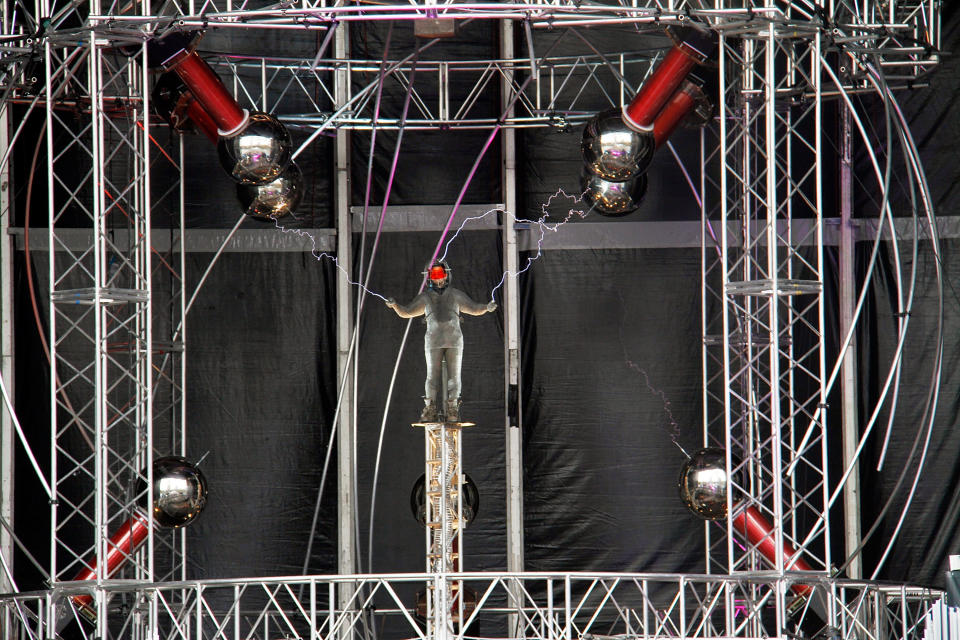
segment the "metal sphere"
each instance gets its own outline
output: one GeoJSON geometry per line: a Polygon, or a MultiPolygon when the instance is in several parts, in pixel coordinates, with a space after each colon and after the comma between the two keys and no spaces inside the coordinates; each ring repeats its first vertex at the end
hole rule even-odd
{"type": "Polygon", "coordinates": [[[655,150],[655,143],[652,133],[639,133],[631,129],[624,123],[619,110],[609,110],[600,113],[590,120],[585,127],[581,143],[581,148],[586,166],[593,173],[608,181],[623,181],[642,173],[649,165],[655,150]]]}
{"type": "Polygon", "coordinates": [[[290,135],[285,126],[272,116],[261,112],[251,112],[247,125],[235,135],[228,137],[221,137],[218,142],[218,153],[221,165],[231,178],[242,184],[251,185],[260,185],[274,181],[285,171],[291,159],[292,143],[290,135]]]}
{"type": "MultiPolygon", "coordinates": [[[[469,475],[464,474],[461,488],[462,496],[462,517],[465,529],[474,520],[479,510],[479,490],[469,475]]],[[[412,515],[420,524],[426,526],[425,481],[425,475],[422,473],[411,489],[410,504],[412,515]]]]}
{"type": "Polygon", "coordinates": [[[679,486],[680,496],[685,505],[696,515],[707,520],[720,520],[727,516],[727,491],[728,481],[726,467],[726,451],[720,448],[705,448],[693,453],[683,466],[679,478],[679,486]]]}
{"type": "Polygon", "coordinates": [[[153,469],[153,486],[154,520],[158,526],[169,528],[177,528],[187,525],[197,517],[205,507],[207,495],[207,482],[202,472],[193,464],[182,457],[171,456],[155,459],[153,469]]]}
{"type": "Polygon", "coordinates": [[[237,195],[244,213],[255,218],[265,220],[280,218],[295,211],[302,198],[303,192],[303,175],[296,163],[290,162],[286,170],[277,178],[271,182],[261,185],[255,185],[237,184],[237,195]]]}
{"type": "Polygon", "coordinates": [[[599,176],[586,171],[583,177],[582,186],[585,196],[592,206],[592,210],[604,216],[613,217],[618,217],[626,215],[636,210],[640,205],[647,189],[647,179],[645,174],[640,174],[621,182],[605,180],[599,176]]]}

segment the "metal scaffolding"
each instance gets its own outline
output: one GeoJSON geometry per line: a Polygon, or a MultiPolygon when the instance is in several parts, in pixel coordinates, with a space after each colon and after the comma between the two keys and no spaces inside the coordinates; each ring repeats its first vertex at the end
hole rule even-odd
{"type": "MultiPolygon", "coordinates": [[[[0,600],[4,629],[39,639],[56,627],[64,594],[75,607],[78,595],[92,596],[97,629],[81,628],[86,637],[200,638],[348,637],[371,606],[412,638],[461,637],[473,621],[490,624],[490,637],[569,639],[598,635],[762,638],[778,635],[807,616],[806,602],[844,638],[920,638],[929,606],[939,593],[831,579],[830,508],[839,486],[828,478],[824,410],[830,365],[824,352],[823,100],[922,83],[939,58],[939,1],[923,1],[759,3],[640,1],[588,5],[568,0],[522,3],[347,4],[306,1],[254,7],[219,1],[143,3],[134,15],[124,3],[2,0],[0,88],[3,92],[0,177],[28,118],[12,122],[8,109],[44,110],[47,160],[49,340],[52,372],[50,452],[50,591],[0,600]],[[505,43],[498,59],[455,61],[419,59],[407,129],[564,127],[584,121],[596,111],[594,89],[610,107],[624,105],[623,76],[641,78],[659,57],[642,51],[537,57],[533,33],[622,24],[646,31],[696,20],[719,34],[720,97],[717,118],[702,134],[700,185],[703,213],[704,444],[727,450],[729,519],[707,525],[705,576],[523,574],[518,415],[506,414],[510,471],[510,574],[449,574],[454,568],[451,537],[461,535],[438,502],[439,539],[427,539],[441,559],[417,576],[357,576],[352,524],[355,425],[349,408],[341,413],[341,577],[186,582],[183,534],[150,528],[145,545],[136,550],[112,538],[124,523],[152,512],[152,459],[185,452],[183,150],[160,143],[151,113],[146,41],[170,31],[202,28],[325,31],[354,21],[430,19],[500,20],[504,39],[523,23],[530,56],[518,58],[505,43]],[[460,624],[420,625],[404,592],[431,582],[445,616],[454,592],[470,584],[480,596],[474,611],[460,610],[460,624]],[[491,88],[520,95],[504,120],[475,114],[478,97],[491,88]],[[736,522],[745,512],[768,521],[767,534],[751,538],[736,522]],[[107,600],[125,593],[135,604],[108,623],[107,600]],[[96,570],[92,583],[69,585],[82,568],[96,570]],[[110,575],[108,556],[122,555],[123,574],[110,575]],[[153,246],[164,235],[163,253],[153,246]]],[[[241,104],[275,111],[288,126],[310,132],[306,146],[323,130],[337,131],[337,227],[341,262],[349,264],[348,130],[374,126],[374,76],[381,61],[350,59],[347,37],[337,34],[332,58],[210,57],[211,65],[234,86],[241,104]]],[[[349,280],[340,278],[338,325],[341,381],[349,372],[352,326],[349,280]]],[[[505,390],[510,397],[519,383],[519,322],[508,317],[505,390]]],[[[513,131],[504,147],[505,202],[516,204],[513,131]]],[[[458,429],[435,436],[440,459],[456,453],[455,477],[460,477],[458,429]]],[[[516,267],[517,235],[512,223],[504,222],[504,264],[516,267]]],[[[385,80],[409,89],[410,62],[393,63],[385,80]]],[[[377,128],[398,128],[399,120],[378,119],[377,128]]],[[[509,285],[507,304],[518,305],[516,288],[509,285]]],[[[13,441],[6,422],[3,442],[13,441]]]]}

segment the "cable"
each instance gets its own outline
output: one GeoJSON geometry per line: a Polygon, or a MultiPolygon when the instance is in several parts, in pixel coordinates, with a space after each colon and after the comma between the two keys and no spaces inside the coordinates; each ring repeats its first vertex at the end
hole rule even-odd
{"type": "MultiPolygon", "coordinates": [[[[312,132],[304,142],[293,152],[291,159],[294,159],[301,153],[332,123],[336,121],[337,117],[349,108],[357,101],[362,98],[374,88],[378,81],[374,80],[359,91],[312,132]]],[[[414,52],[393,64],[387,70],[384,76],[389,76],[407,62],[412,59],[414,55],[418,55],[443,39],[441,38],[435,38],[417,47],[414,52]]],[[[471,22],[476,18],[471,18],[462,22],[460,26],[462,27],[471,22]]]]}
{"type": "MultiPolygon", "coordinates": [[[[200,290],[213,268],[235,234],[239,228],[248,217],[246,214],[242,214],[239,218],[218,249],[205,270],[197,284],[184,310],[184,316],[188,313],[200,290]]],[[[182,327],[178,326],[174,334],[174,340],[182,327]]]]}
{"type": "MultiPolygon", "coordinates": [[[[360,301],[362,305],[372,272],[375,257],[380,238],[398,163],[400,150],[412,92],[418,58],[415,56],[401,115],[398,137],[390,169],[378,226],[368,268],[366,280],[360,295],[360,301]]],[[[371,494],[368,536],[368,571],[372,571],[374,518],[376,497],[382,448],[385,431],[393,389],[391,385],[385,402],[385,406],[380,428],[371,494]]],[[[404,341],[411,325],[408,321],[404,336],[404,341]]],[[[395,364],[395,370],[399,363],[399,358],[395,364]]]]}
{"type": "MultiPolygon", "coordinates": [[[[395,22],[390,20],[384,45],[383,57],[380,65],[378,82],[371,125],[370,146],[368,157],[360,239],[358,281],[364,281],[364,259],[367,234],[367,225],[373,177],[373,169],[385,71],[395,22]]],[[[358,456],[356,430],[358,415],[358,399],[355,392],[352,398],[352,422],[355,432],[353,440],[353,485],[352,495],[355,502],[359,493],[358,478],[358,456]]],[[[356,538],[357,560],[358,568],[362,571],[363,562],[361,554],[359,510],[358,505],[354,503],[354,534],[356,538]]],[[[358,389],[359,355],[360,350],[359,345],[354,351],[352,373],[354,390],[358,389]]],[[[364,292],[362,289],[356,300],[355,322],[356,330],[359,330],[364,299],[364,292]]],[[[410,84],[407,91],[407,95],[411,94],[414,86],[410,84]]],[[[374,257],[375,249],[371,253],[371,262],[374,257]]],[[[370,571],[370,561],[368,557],[368,571],[370,571]]],[[[388,201],[385,195],[384,202],[388,201]]]]}

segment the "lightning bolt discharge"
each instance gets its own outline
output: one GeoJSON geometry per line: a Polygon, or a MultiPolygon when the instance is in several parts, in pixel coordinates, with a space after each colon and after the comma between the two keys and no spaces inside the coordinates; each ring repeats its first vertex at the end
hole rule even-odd
{"type": "MultiPolygon", "coordinates": [[[[511,212],[504,212],[504,214],[512,217],[516,224],[527,224],[538,232],[536,251],[526,258],[524,267],[514,272],[504,271],[500,280],[490,292],[490,301],[494,300],[495,293],[504,283],[508,277],[517,277],[527,271],[533,263],[542,256],[542,246],[547,233],[555,233],[565,224],[576,216],[584,219],[593,208],[584,210],[573,206],[583,203],[586,191],[577,195],[567,193],[560,188],[541,205],[542,216],[535,220],[518,218],[511,212]],[[570,207],[562,218],[556,218],[555,222],[547,221],[552,217],[549,210],[554,200],[562,198],[570,202],[570,207]]],[[[280,232],[293,234],[302,238],[308,238],[311,244],[311,255],[318,261],[325,259],[330,260],[338,270],[347,276],[349,283],[386,302],[388,298],[368,288],[364,287],[362,283],[352,280],[349,273],[339,262],[337,256],[320,250],[316,237],[306,229],[288,228],[281,224],[279,218],[271,218],[280,232]]],[[[451,238],[446,242],[441,260],[445,260],[450,250],[450,246],[469,223],[503,211],[499,209],[491,209],[479,215],[465,218],[451,238]]]]}
{"type": "MultiPolygon", "coordinates": [[[[551,216],[549,209],[554,200],[561,197],[570,201],[574,205],[582,204],[586,191],[578,195],[568,194],[560,187],[556,192],[549,197],[541,206],[542,216],[535,220],[518,218],[511,212],[504,210],[504,214],[513,218],[515,224],[529,224],[531,229],[535,228],[539,234],[537,238],[537,248],[534,253],[526,258],[524,267],[514,272],[504,271],[500,280],[493,288],[490,293],[490,301],[494,300],[496,291],[502,286],[508,277],[517,277],[527,271],[542,255],[542,246],[548,232],[555,233],[565,224],[576,216],[582,219],[588,215],[592,208],[586,210],[570,207],[563,218],[555,222],[547,222],[551,216]]],[[[465,218],[451,238],[446,243],[441,261],[445,260],[451,245],[468,223],[501,211],[494,209],[485,212],[481,215],[465,218]]]]}

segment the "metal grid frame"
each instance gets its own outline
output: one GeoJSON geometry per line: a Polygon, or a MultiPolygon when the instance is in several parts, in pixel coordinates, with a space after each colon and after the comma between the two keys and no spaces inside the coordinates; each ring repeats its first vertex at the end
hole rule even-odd
{"type": "MultiPolygon", "coordinates": [[[[720,210],[719,249],[704,248],[705,300],[718,299],[722,308],[719,352],[705,339],[704,363],[721,364],[720,373],[705,365],[706,443],[733,444],[746,455],[729,464],[739,471],[736,509],[751,504],[774,520],[777,549],[788,539],[819,572],[830,565],[822,416],[817,410],[823,402],[821,207],[804,196],[809,181],[819,181],[820,139],[815,134],[813,174],[794,161],[810,145],[803,121],[818,120],[823,95],[819,64],[826,37],[854,39],[862,51],[876,53],[894,81],[914,82],[936,63],[939,29],[937,0],[886,3],[883,16],[869,1],[858,15],[843,1],[787,14],[775,7],[692,10],[684,1],[583,7],[573,2],[510,4],[453,3],[372,8],[304,2],[294,7],[169,3],[152,15],[114,15],[115,6],[84,5],[43,0],[31,16],[22,4],[4,0],[3,75],[5,99],[23,89],[30,64],[41,52],[49,80],[35,102],[47,107],[49,172],[60,184],[50,188],[50,331],[54,368],[51,484],[54,488],[51,573],[55,581],[68,581],[86,556],[98,558],[97,604],[105,621],[109,595],[134,589],[146,606],[135,610],[151,629],[178,628],[176,615],[162,622],[163,611],[174,611],[165,587],[111,586],[102,571],[110,532],[151,492],[133,489],[138,479],[151,484],[159,384],[170,388],[161,413],[171,418],[167,452],[183,453],[183,256],[169,262],[172,289],[160,320],[153,300],[156,263],[151,251],[151,166],[153,158],[145,51],[121,58],[114,48],[121,43],[139,44],[155,29],[217,25],[225,28],[324,29],[337,22],[378,19],[420,19],[428,9],[444,17],[519,20],[540,29],[623,23],[643,28],[698,17],[721,32],[721,68],[726,74],[716,148],[704,143],[704,165],[721,164],[718,202],[704,202],[705,211],[720,210]],[[90,248],[76,253],[58,240],[59,221],[78,214],[92,230],[90,248]],[[63,165],[63,144],[53,153],[56,132],[70,134],[69,147],[89,155],[92,169],[78,178],[63,165]],[[800,248],[805,238],[795,237],[792,219],[813,213],[817,252],[812,260],[800,248]],[[90,438],[92,454],[77,456],[74,431],[90,438]],[[67,124],[58,109],[71,104],[82,125],[67,124]],[[814,338],[814,347],[797,350],[798,332],[814,338]],[[87,532],[65,540],[60,533],[73,525],[87,532]],[[781,479],[800,468],[807,474],[804,482],[781,479]],[[171,336],[158,349],[157,326],[171,336]],[[820,21],[820,9],[833,18],[833,29],[820,21]],[[74,407],[72,398],[93,397],[93,401],[74,407]],[[165,352],[156,379],[154,373],[160,350],[165,352]],[[820,383],[821,392],[796,392],[820,383]]],[[[782,554],[777,554],[772,582],[756,577],[766,566],[749,546],[741,550],[729,525],[709,528],[708,571],[721,570],[739,577],[676,577],[677,619],[659,617],[661,627],[642,626],[644,634],[672,631],[691,635],[685,612],[722,604],[726,626],[702,625],[702,636],[758,637],[787,623],[785,595],[791,580],[782,554]],[[749,611],[776,610],[773,626],[759,613],[731,626],[741,599],[749,611]],[[707,588],[687,606],[685,586],[722,583],[723,597],[707,588]]],[[[511,615],[542,637],[567,637],[575,626],[568,614],[559,634],[551,599],[556,582],[546,587],[546,614],[534,602],[527,578],[482,576],[474,579],[508,587],[511,615]]],[[[522,113],[506,126],[562,126],[578,116],[577,95],[559,115],[555,108],[567,85],[547,82],[543,73],[518,102],[522,113]]],[[[899,627],[905,638],[913,627],[915,600],[868,585],[844,587],[873,602],[874,629],[899,627]]],[[[468,68],[437,65],[437,83],[460,71],[479,74],[475,87],[514,79],[533,60],[489,60],[468,68]]],[[[496,121],[471,121],[469,95],[452,114],[449,94],[433,109],[420,100],[421,120],[411,127],[496,126],[496,121]]],[[[182,536],[169,542],[172,572],[163,576],[156,570],[154,533],[144,550],[128,564],[137,583],[175,575],[183,552],[182,536]]],[[[23,609],[35,605],[36,624],[54,624],[51,593],[33,598],[4,600],[6,618],[31,633],[31,618],[23,609]]],[[[854,635],[861,613],[847,617],[849,599],[836,593],[836,585],[806,575],[802,581],[825,591],[830,613],[854,635]]],[[[319,111],[301,121],[348,129],[369,127],[369,101],[337,118],[319,111]]],[[[203,583],[176,586],[180,609],[196,616],[198,637],[204,633],[203,583]],[[189,588],[198,595],[191,610],[189,588]]],[[[322,583],[346,585],[339,597],[370,598],[389,580],[357,577],[322,583]]],[[[598,73],[607,62],[587,56],[556,63],[568,73],[598,73]]],[[[272,77],[301,85],[302,60],[279,65],[272,77]]],[[[310,72],[312,82],[325,82],[324,70],[343,80],[343,60],[310,72]]],[[[241,583],[231,583],[236,598],[228,614],[239,620],[241,583]]],[[[341,620],[355,620],[362,605],[346,602],[341,620]]],[[[249,75],[243,64],[224,60],[239,82],[249,75]]],[[[263,102],[269,89],[261,61],[257,68],[263,102]]],[[[370,74],[361,61],[353,61],[345,73],[370,74]]],[[[612,597],[613,582],[598,577],[594,583],[612,597]]],[[[715,319],[704,316],[705,335],[714,335],[715,319]]],[[[572,597],[569,574],[562,577],[567,603],[572,597]]],[[[113,627],[103,622],[96,633],[107,639],[113,627]]],[[[410,580],[442,582],[446,577],[434,574],[410,580]]],[[[646,60],[619,58],[620,73],[628,65],[646,60]]],[[[843,79],[854,89],[863,81],[852,75],[843,79]]],[[[312,599],[320,581],[308,580],[312,599]]]]}
{"type": "MultiPolygon", "coordinates": [[[[462,470],[462,431],[468,424],[442,423],[424,423],[425,483],[424,487],[426,571],[439,577],[462,572],[463,545],[462,496],[463,475],[462,470]]],[[[427,637],[442,637],[446,633],[453,633],[458,622],[464,619],[463,582],[457,581],[439,580],[427,583],[426,594],[427,637]]]]}
{"type": "MultiPolygon", "coordinates": [[[[817,620],[807,608],[789,619],[773,595],[787,590],[794,578],[778,578],[661,574],[561,573],[464,573],[455,578],[431,574],[402,574],[378,576],[336,576],[179,582],[162,585],[131,584],[99,586],[103,599],[126,599],[129,604],[105,631],[104,640],[127,637],[136,629],[150,629],[157,640],[203,640],[348,637],[361,631],[363,611],[373,616],[376,626],[391,637],[432,638],[407,603],[406,593],[429,584],[440,589],[461,581],[478,592],[478,604],[459,629],[449,631],[444,637],[459,640],[470,637],[465,629],[480,624],[485,638],[527,638],[533,640],[575,640],[579,638],[733,638],[808,637],[803,629],[833,629],[840,640],[919,640],[940,623],[935,615],[942,605],[942,593],[926,589],[883,586],[875,583],[816,579],[811,596],[824,604],[830,620],[817,620]],[[510,617],[520,621],[516,633],[507,632],[510,617]],[[349,585],[348,597],[338,597],[341,585],[349,585]]],[[[62,593],[42,592],[7,598],[0,605],[0,616],[9,637],[42,638],[53,623],[58,602],[73,592],[65,589],[62,593]]],[[[79,637],[92,640],[96,632],[81,625],[79,637]]]]}
{"type": "Polygon", "coordinates": [[[124,575],[141,579],[185,579],[183,534],[151,532],[140,552],[116,549],[109,536],[136,513],[152,511],[152,461],[156,455],[184,454],[183,359],[183,254],[175,250],[164,256],[151,249],[152,208],[158,204],[169,213],[171,241],[175,246],[182,234],[182,195],[179,179],[151,193],[151,169],[156,162],[170,163],[179,178],[183,151],[163,148],[151,134],[147,73],[142,45],[130,55],[119,54],[110,43],[91,34],[86,47],[59,50],[46,43],[47,82],[46,104],[49,187],[49,289],[51,316],[49,334],[53,372],[51,390],[51,506],[50,575],[54,581],[71,580],[83,568],[95,563],[97,580],[107,579],[105,557],[119,550],[124,556],[124,575]],[[88,241],[81,251],[67,245],[69,235],[60,230],[86,228],[88,241]],[[90,158],[75,172],[76,154],[90,158]]]}
{"type": "Polygon", "coordinates": [[[820,36],[794,38],[770,26],[734,39],[721,33],[719,60],[722,92],[717,133],[704,132],[704,205],[703,290],[705,446],[719,446],[727,450],[731,487],[727,500],[730,515],[754,508],[774,524],[771,532],[777,552],[772,566],[733,525],[734,518],[707,530],[708,568],[732,573],[773,569],[779,573],[792,568],[781,551],[786,541],[815,570],[826,571],[830,564],[824,415],[819,409],[824,403],[823,285],[820,115],[820,36]],[[719,180],[709,178],[707,168],[720,163],[719,180]],[[705,142],[712,134],[718,138],[716,149],[705,142]],[[805,218],[803,226],[793,226],[793,218],[805,218]]]}

